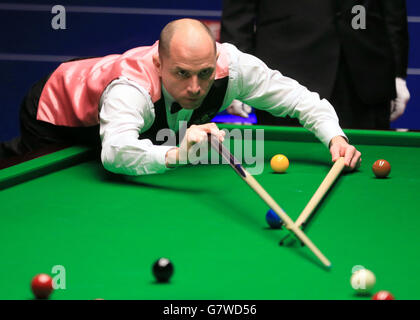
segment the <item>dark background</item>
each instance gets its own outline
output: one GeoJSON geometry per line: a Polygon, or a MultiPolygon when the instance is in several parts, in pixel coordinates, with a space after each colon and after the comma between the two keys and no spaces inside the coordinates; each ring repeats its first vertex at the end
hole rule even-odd
{"type": "MultiPolygon", "coordinates": [[[[47,0],[43,1],[34,1],[0,2],[0,141],[9,139],[19,134],[18,110],[22,97],[34,82],[57,67],[61,61],[74,57],[99,56],[123,52],[134,47],[153,44],[158,38],[160,31],[166,23],[176,18],[189,17],[211,21],[220,21],[222,0],[184,0],[130,1],[126,0],[114,1],[97,0],[93,1],[79,0],[54,2],[47,0]],[[51,8],[55,5],[63,5],[66,9],[66,30],[54,30],[51,26],[52,15],[51,8]]],[[[392,128],[406,128],[420,130],[420,97],[418,93],[420,86],[420,0],[407,0],[410,41],[410,52],[407,82],[411,94],[411,98],[405,114],[392,124],[392,128]]]]}

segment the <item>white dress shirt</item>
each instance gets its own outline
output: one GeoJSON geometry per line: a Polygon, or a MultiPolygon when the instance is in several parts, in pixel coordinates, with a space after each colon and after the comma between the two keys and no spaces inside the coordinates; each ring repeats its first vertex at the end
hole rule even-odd
{"type": "MultiPolygon", "coordinates": [[[[258,58],[240,51],[234,45],[223,43],[230,56],[229,77],[227,91],[220,111],[224,110],[236,99],[260,109],[265,110],[276,116],[288,116],[299,119],[302,125],[313,133],[327,148],[330,141],[337,134],[346,137],[339,125],[337,116],[334,109],[328,101],[320,98],[318,94],[310,91],[296,81],[283,75],[278,71],[270,69],[258,58]]],[[[165,159],[167,151],[174,146],[153,145],[149,139],[138,139],[139,134],[148,130],[152,125],[155,118],[154,105],[148,92],[135,82],[124,77],[120,77],[109,84],[102,95],[100,102],[100,135],[102,142],[102,150],[101,157],[104,167],[111,172],[129,175],[139,175],[165,172],[167,169],[165,159]]],[[[179,121],[188,121],[194,111],[184,109],[172,114],[170,108],[174,100],[162,85],[162,92],[164,99],[169,129],[179,131],[179,121]]]]}

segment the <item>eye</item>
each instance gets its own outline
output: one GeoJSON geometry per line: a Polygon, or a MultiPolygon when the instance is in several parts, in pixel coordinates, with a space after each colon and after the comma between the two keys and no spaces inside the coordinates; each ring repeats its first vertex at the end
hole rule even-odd
{"type": "Polygon", "coordinates": [[[183,78],[187,78],[189,75],[189,73],[187,71],[183,70],[178,70],[177,73],[178,76],[183,78]]]}
{"type": "Polygon", "coordinates": [[[206,70],[202,70],[199,74],[199,77],[202,78],[207,78],[212,74],[213,70],[211,69],[204,69],[206,70]]]}

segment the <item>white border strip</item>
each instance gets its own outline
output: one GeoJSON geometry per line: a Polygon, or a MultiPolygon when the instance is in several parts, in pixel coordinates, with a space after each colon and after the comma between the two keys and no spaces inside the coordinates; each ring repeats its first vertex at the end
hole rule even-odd
{"type": "MultiPolygon", "coordinates": [[[[121,14],[144,15],[163,15],[178,16],[221,17],[222,13],[221,11],[213,10],[194,10],[172,9],[135,8],[111,7],[79,6],[64,6],[67,12],[88,13],[111,14],[121,14]]],[[[0,10],[19,11],[44,11],[51,12],[53,5],[32,5],[24,4],[0,3],[0,10]]]]}
{"type": "Polygon", "coordinates": [[[407,70],[407,74],[410,75],[420,75],[420,68],[408,68],[407,70]]]}
{"type": "Polygon", "coordinates": [[[69,56],[49,55],[45,55],[23,54],[14,54],[0,53],[0,61],[16,61],[37,62],[61,62],[69,60],[75,58],[75,56],[69,56]]]}
{"type": "MultiPolygon", "coordinates": [[[[0,53],[0,61],[15,61],[38,62],[61,62],[69,60],[75,58],[75,56],[48,55],[23,54],[0,53]]],[[[407,68],[407,75],[420,75],[420,68],[407,68]]]]}
{"type": "MultiPolygon", "coordinates": [[[[61,62],[69,60],[75,58],[75,56],[50,55],[23,54],[19,54],[1,53],[0,51],[0,61],[15,61],[38,62],[61,62]]],[[[407,68],[407,75],[420,75],[420,68],[407,68]]]]}
{"type": "Polygon", "coordinates": [[[411,23],[420,23],[420,16],[408,16],[407,19],[408,22],[411,23]]]}
{"type": "MultiPolygon", "coordinates": [[[[89,13],[96,13],[119,14],[149,15],[161,15],[184,16],[202,16],[221,17],[222,13],[221,11],[213,10],[194,10],[172,9],[162,9],[140,8],[107,7],[72,6],[64,6],[68,12],[89,13]]],[[[0,10],[21,11],[46,11],[51,12],[52,5],[36,5],[24,4],[4,3],[0,3],[0,10]]],[[[420,23],[420,16],[408,16],[406,20],[410,23],[420,23]]]]}

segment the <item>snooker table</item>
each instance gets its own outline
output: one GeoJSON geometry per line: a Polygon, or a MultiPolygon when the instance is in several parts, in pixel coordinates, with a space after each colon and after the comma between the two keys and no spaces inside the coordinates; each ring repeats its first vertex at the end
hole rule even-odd
{"type": "MultiPolygon", "coordinates": [[[[65,289],[58,289],[50,296],[52,300],[73,299],[222,300],[265,300],[300,299],[369,300],[370,296],[357,296],[350,284],[352,267],[361,265],[373,271],[377,280],[372,294],[380,290],[388,290],[398,299],[420,299],[419,281],[420,259],[420,212],[419,208],[420,170],[420,134],[411,132],[344,130],[351,141],[362,153],[362,164],[358,171],[341,175],[312,215],[311,222],[304,231],[333,264],[327,270],[307,247],[303,247],[295,240],[280,246],[279,242],[289,231],[269,228],[265,220],[268,207],[261,199],[227,164],[211,165],[187,165],[162,174],[134,177],[113,174],[106,171],[97,158],[91,156],[87,148],[75,146],[0,170],[0,257],[0,299],[33,299],[29,283],[36,273],[51,273],[53,266],[65,267],[65,289]],[[174,274],[169,284],[156,284],[152,274],[152,265],[160,257],[168,257],[174,265],[174,274]],[[393,168],[387,179],[376,179],[372,172],[372,163],[378,159],[387,159],[393,168]]],[[[296,219],[331,168],[331,158],[327,149],[309,132],[302,128],[229,125],[218,125],[228,130],[247,131],[264,130],[264,153],[256,158],[263,162],[264,171],[254,177],[292,219],[296,219]],[[270,167],[270,157],[280,153],[288,157],[290,164],[286,174],[273,173],[270,167]]],[[[255,147],[256,139],[243,139],[255,147]]],[[[243,140],[232,140],[231,146],[243,140]]]]}

